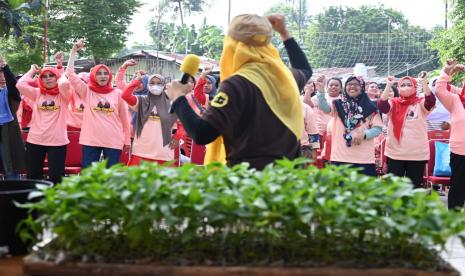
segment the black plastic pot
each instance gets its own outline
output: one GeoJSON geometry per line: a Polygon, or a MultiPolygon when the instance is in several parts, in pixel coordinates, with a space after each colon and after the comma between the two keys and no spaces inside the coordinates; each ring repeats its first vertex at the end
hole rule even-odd
{"type": "Polygon", "coordinates": [[[53,185],[51,182],[40,180],[5,180],[0,182],[0,247],[7,246],[9,254],[16,255],[27,254],[27,244],[23,243],[16,232],[16,227],[19,222],[27,217],[28,213],[27,209],[15,207],[14,202],[23,203],[40,200],[37,197],[28,201],[28,194],[33,191],[37,190],[36,184],[53,185]]]}

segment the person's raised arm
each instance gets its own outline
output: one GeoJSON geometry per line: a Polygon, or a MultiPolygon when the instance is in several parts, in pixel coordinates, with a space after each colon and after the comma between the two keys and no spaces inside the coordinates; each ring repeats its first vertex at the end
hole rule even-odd
{"type": "Polygon", "coordinates": [[[426,71],[422,71],[419,75],[419,79],[421,83],[422,87],[422,91],[424,91],[425,98],[424,102],[424,106],[426,110],[430,111],[435,105],[436,101],[436,97],[434,96],[429,88],[428,83],[427,73],[426,71]]]}
{"type": "Polygon", "coordinates": [[[8,92],[8,97],[12,99],[14,99],[18,101],[21,101],[21,97],[19,92],[16,86],[17,81],[14,75],[11,71],[9,67],[5,62],[3,57],[1,53],[0,54],[0,71],[2,71],[4,75],[5,80],[8,92]]]}
{"type": "Polygon", "coordinates": [[[295,40],[290,34],[286,27],[285,21],[285,17],[281,14],[272,14],[267,17],[271,24],[274,30],[279,33],[284,45],[290,61],[292,68],[302,70],[306,78],[305,82],[311,78],[313,72],[305,54],[295,40]]]}
{"type": "Polygon", "coordinates": [[[326,76],[322,75],[318,77],[315,83],[318,92],[317,93],[317,104],[319,109],[325,113],[331,113],[332,109],[325,97],[324,83],[325,77],[326,76]]]}
{"type": "Polygon", "coordinates": [[[380,99],[378,102],[378,107],[380,111],[380,112],[385,114],[389,113],[391,107],[388,100],[393,85],[395,81],[395,79],[393,76],[389,76],[386,80],[386,85],[384,90],[382,94],[381,95],[380,99]]]}
{"type": "Polygon", "coordinates": [[[84,99],[86,95],[87,91],[87,84],[82,80],[78,77],[74,70],[74,62],[78,51],[84,48],[85,44],[83,40],[81,39],[74,43],[72,48],[70,54],[66,70],[66,76],[73,87],[76,93],[80,98],[84,99]]]}
{"type": "Polygon", "coordinates": [[[465,65],[459,64],[454,60],[449,59],[446,63],[443,68],[439,77],[436,82],[436,95],[441,102],[448,111],[451,112],[454,106],[455,101],[458,101],[459,96],[457,94],[449,92],[447,89],[447,84],[456,72],[465,71],[465,65]]]}
{"type": "Polygon", "coordinates": [[[115,77],[115,83],[118,89],[124,91],[128,85],[125,80],[125,75],[128,67],[135,66],[137,65],[137,63],[134,59],[130,59],[126,61],[125,61],[122,66],[120,66],[117,73],[115,77]]]}
{"type": "Polygon", "coordinates": [[[34,87],[30,85],[30,81],[31,82],[37,81],[33,78],[35,74],[40,72],[40,68],[38,65],[34,64],[35,65],[31,65],[31,69],[19,79],[16,85],[17,88],[21,94],[30,99],[33,101],[35,101],[39,89],[34,87]]]}

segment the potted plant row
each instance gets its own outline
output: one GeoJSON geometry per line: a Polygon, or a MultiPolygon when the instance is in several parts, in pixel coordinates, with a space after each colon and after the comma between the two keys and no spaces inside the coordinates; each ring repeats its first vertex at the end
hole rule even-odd
{"type": "Polygon", "coordinates": [[[308,160],[299,159],[294,161],[282,160],[259,171],[250,169],[246,163],[229,168],[217,163],[204,167],[188,165],[179,168],[163,167],[157,164],[145,163],[138,167],[115,166],[107,169],[104,163],[95,164],[80,175],[67,178],[56,187],[41,187],[41,192],[33,194],[44,198],[38,202],[22,205],[38,217],[31,216],[20,225],[22,239],[30,239],[40,245],[25,259],[24,268],[26,275],[167,275],[442,275],[460,275],[438,256],[449,237],[457,235],[465,230],[465,216],[463,212],[447,210],[437,194],[420,189],[414,190],[408,180],[389,175],[382,178],[367,177],[348,167],[327,167],[323,169],[303,166],[308,160]]]}

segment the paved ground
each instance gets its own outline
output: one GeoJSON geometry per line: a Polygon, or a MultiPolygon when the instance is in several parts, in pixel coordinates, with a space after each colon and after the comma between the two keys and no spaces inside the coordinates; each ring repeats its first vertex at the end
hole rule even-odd
{"type": "Polygon", "coordinates": [[[465,275],[465,249],[458,238],[452,238],[448,241],[447,248],[448,252],[446,252],[442,253],[443,258],[446,260],[459,271],[460,271],[461,275],[465,275]]]}
{"type": "MultiPolygon", "coordinates": [[[[443,258],[447,261],[460,272],[462,276],[465,276],[465,248],[457,237],[454,237],[449,239],[446,246],[448,252],[444,252],[441,254],[443,258]]],[[[441,198],[447,205],[447,195],[443,195],[445,196],[441,196],[441,198]]]]}

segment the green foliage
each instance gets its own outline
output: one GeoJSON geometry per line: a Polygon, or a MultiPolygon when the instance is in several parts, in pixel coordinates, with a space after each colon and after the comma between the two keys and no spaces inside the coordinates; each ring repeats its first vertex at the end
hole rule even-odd
{"type": "Polygon", "coordinates": [[[69,51],[74,41],[83,37],[86,41],[86,48],[83,54],[91,56],[96,60],[110,57],[119,50],[123,48],[128,32],[128,28],[132,17],[136,11],[139,4],[138,0],[107,1],[101,0],[82,0],[78,1],[70,0],[56,0],[51,2],[50,12],[49,33],[50,46],[55,50],[69,51]]]}
{"type": "Polygon", "coordinates": [[[6,61],[9,65],[12,71],[16,74],[23,73],[27,72],[30,68],[31,64],[42,64],[42,51],[41,47],[32,48],[26,43],[21,40],[11,37],[8,39],[0,39],[0,47],[5,56],[6,61]]]}
{"type": "Polygon", "coordinates": [[[35,42],[32,37],[28,35],[24,35],[24,30],[25,26],[31,24],[32,20],[31,15],[36,14],[41,11],[41,0],[19,1],[21,0],[0,0],[0,38],[6,39],[10,38],[11,33],[15,39],[21,39],[25,42],[29,44],[30,47],[34,47],[35,42]]]}
{"type": "Polygon", "coordinates": [[[29,196],[45,196],[41,201],[23,206],[40,215],[35,219],[30,217],[20,225],[22,238],[40,240],[44,229],[50,230],[55,239],[38,253],[45,258],[64,252],[70,259],[98,261],[134,261],[142,259],[165,263],[232,265],[244,264],[265,265],[278,262],[291,266],[332,265],[374,267],[417,267],[431,269],[441,269],[432,246],[443,248],[448,238],[465,230],[465,216],[463,212],[448,211],[436,193],[429,194],[424,190],[413,190],[409,181],[396,177],[374,178],[361,175],[352,169],[330,166],[320,170],[314,167],[305,168],[301,166],[307,160],[283,160],[260,171],[251,170],[244,164],[230,168],[217,164],[202,167],[187,165],[180,168],[165,168],[153,163],[144,163],[137,167],[125,167],[117,166],[107,169],[103,162],[83,171],[82,175],[67,178],[54,188],[41,187],[41,191],[29,196]]]}
{"type": "MultiPolygon", "coordinates": [[[[451,58],[456,59],[461,63],[465,62],[465,1],[461,0],[454,0],[450,2],[451,4],[451,8],[450,17],[454,23],[453,26],[448,29],[437,29],[434,34],[434,37],[430,44],[432,48],[438,51],[442,63],[451,58]]],[[[463,74],[454,75],[454,81],[457,82],[463,78],[463,74]]]]}
{"type": "Polygon", "coordinates": [[[159,46],[158,49],[162,51],[181,53],[186,53],[186,37],[187,41],[188,53],[206,56],[217,60],[220,58],[222,49],[224,36],[222,30],[217,26],[202,24],[197,31],[195,25],[191,25],[189,28],[185,26],[178,26],[173,23],[159,22],[153,20],[149,22],[148,30],[153,40],[154,44],[159,46]]]}

